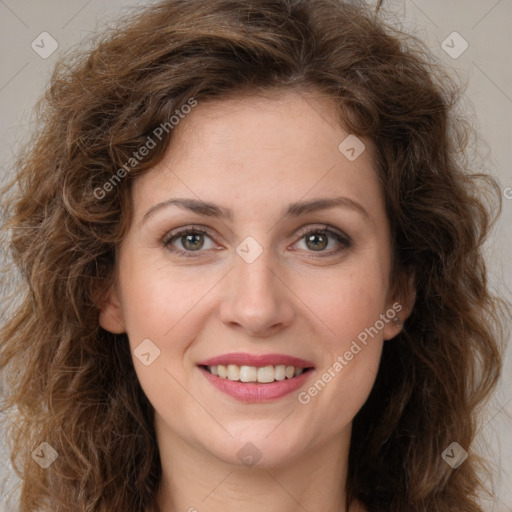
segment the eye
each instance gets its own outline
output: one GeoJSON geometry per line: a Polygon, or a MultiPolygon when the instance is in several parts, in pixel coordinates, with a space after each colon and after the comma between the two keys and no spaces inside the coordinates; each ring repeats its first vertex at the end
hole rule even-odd
{"type": "Polygon", "coordinates": [[[164,246],[173,252],[185,256],[193,256],[189,253],[197,252],[201,252],[202,249],[212,249],[216,247],[215,243],[204,229],[191,226],[186,228],[179,229],[169,233],[164,242],[164,246]],[[210,243],[208,244],[205,239],[209,239],[210,243]]]}
{"type": "MultiPolygon", "coordinates": [[[[199,256],[199,253],[218,248],[209,233],[204,228],[193,226],[189,226],[184,228],[179,228],[169,233],[163,241],[163,245],[169,250],[179,256],[188,257],[199,256]]],[[[297,246],[299,242],[303,242],[304,246],[298,249],[309,252],[319,253],[318,256],[329,256],[338,253],[351,247],[352,243],[351,239],[347,235],[325,225],[320,227],[303,229],[299,233],[300,240],[294,245],[297,246]]]]}
{"type": "Polygon", "coordinates": [[[301,233],[301,237],[300,242],[304,241],[305,250],[311,252],[328,253],[325,255],[331,255],[339,252],[352,246],[351,238],[341,232],[336,231],[326,225],[321,228],[310,228],[301,233]]]}

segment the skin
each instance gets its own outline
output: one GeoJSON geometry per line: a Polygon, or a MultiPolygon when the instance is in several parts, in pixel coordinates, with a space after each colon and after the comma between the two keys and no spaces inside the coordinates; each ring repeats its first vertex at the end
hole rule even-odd
{"type": "MultiPolygon", "coordinates": [[[[299,507],[310,512],[345,512],[344,488],[352,420],[367,398],[375,380],[383,344],[397,335],[401,327],[390,321],[307,405],[300,404],[295,392],[269,403],[242,403],[214,388],[197,367],[199,361],[231,352],[288,354],[314,362],[315,369],[299,392],[306,390],[350,347],[352,341],[398,301],[404,307],[399,314],[402,323],[412,307],[408,298],[392,295],[390,230],[383,194],[373,167],[373,144],[365,139],[366,150],[352,163],[337,148],[348,135],[335,119],[333,101],[314,92],[284,93],[201,102],[174,130],[172,142],[162,162],[133,182],[134,219],[118,254],[117,280],[100,312],[101,326],[114,333],[127,332],[132,350],[149,338],[162,353],[149,367],[133,358],[139,380],[155,411],[155,422],[164,478],[157,497],[162,511],[234,512],[239,511],[295,512],[299,507]],[[340,196],[358,203],[367,213],[343,205],[295,217],[283,217],[286,206],[295,201],[340,196]],[[174,205],[158,208],[144,220],[147,210],[172,198],[202,199],[232,210],[232,220],[200,215],[174,205]],[[192,225],[206,228],[210,233],[199,240],[205,244],[188,258],[172,252],[171,248],[186,250],[184,238],[176,237],[169,248],[164,245],[171,230],[192,225]],[[348,248],[329,234],[327,247],[307,244],[301,227],[322,232],[326,224],[352,239],[348,248]],[[250,235],[263,247],[262,255],[249,264],[235,252],[238,245],[250,235]],[[254,467],[243,466],[236,453],[250,441],[262,457],[254,467]]],[[[355,502],[349,512],[365,510],[355,502]]]]}

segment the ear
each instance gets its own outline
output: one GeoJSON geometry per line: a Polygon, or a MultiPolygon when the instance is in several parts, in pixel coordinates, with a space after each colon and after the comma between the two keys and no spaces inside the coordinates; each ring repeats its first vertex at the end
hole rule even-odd
{"type": "Polygon", "coordinates": [[[121,334],[126,332],[124,318],[121,303],[119,299],[119,293],[115,284],[114,284],[105,292],[102,295],[98,302],[98,306],[100,311],[99,321],[102,328],[114,334],[121,334]]]}
{"type": "Polygon", "coordinates": [[[406,320],[410,315],[414,307],[416,296],[415,283],[415,275],[411,274],[407,277],[404,285],[395,287],[387,302],[385,316],[391,320],[386,323],[383,331],[384,339],[389,340],[395,337],[401,331],[406,320]]]}

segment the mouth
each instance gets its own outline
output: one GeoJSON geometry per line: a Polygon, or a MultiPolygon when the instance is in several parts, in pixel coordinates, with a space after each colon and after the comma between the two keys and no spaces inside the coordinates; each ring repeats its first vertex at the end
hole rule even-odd
{"type": "Polygon", "coordinates": [[[305,367],[281,364],[277,365],[269,365],[260,367],[252,366],[231,364],[225,365],[220,364],[218,365],[206,365],[201,367],[212,375],[235,382],[248,383],[268,384],[279,381],[296,378],[304,373],[312,370],[312,367],[305,367]]]}
{"type": "Polygon", "coordinates": [[[301,387],[309,378],[314,369],[313,364],[302,359],[284,355],[274,354],[253,356],[255,355],[232,353],[210,359],[197,365],[205,377],[215,388],[239,401],[257,403],[275,400],[291,393],[301,387]]]}

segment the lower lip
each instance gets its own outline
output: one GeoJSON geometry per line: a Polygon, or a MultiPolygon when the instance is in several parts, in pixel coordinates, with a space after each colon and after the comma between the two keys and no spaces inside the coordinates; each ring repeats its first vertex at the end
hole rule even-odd
{"type": "Polygon", "coordinates": [[[267,402],[278,399],[295,391],[301,387],[309,377],[311,369],[294,378],[264,384],[258,383],[243,383],[239,381],[232,381],[226,378],[222,378],[214,375],[204,368],[199,368],[210,383],[222,392],[240,401],[255,403],[267,402]]]}

